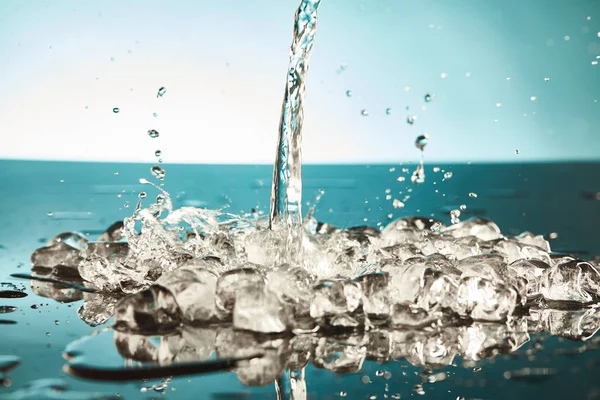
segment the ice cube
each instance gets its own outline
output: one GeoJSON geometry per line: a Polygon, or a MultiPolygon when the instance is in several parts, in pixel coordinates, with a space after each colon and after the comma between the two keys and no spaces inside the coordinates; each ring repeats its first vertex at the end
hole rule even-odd
{"type": "Polygon", "coordinates": [[[119,301],[115,307],[115,322],[114,329],[126,332],[130,332],[146,334],[153,334],[169,332],[181,324],[181,312],[173,295],[166,289],[160,286],[152,286],[148,289],[126,297],[119,301]]]}
{"type": "Polygon", "coordinates": [[[394,304],[391,313],[391,325],[397,327],[403,327],[420,328],[430,326],[439,323],[444,317],[444,313],[438,310],[428,312],[421,308],[415,306],[404,304],[394,304]]]}
{"type": "Polygon", "coordinates": [[[361,304],[362,298],[362,291],[360,286],[357,282],[336,280],[321,281],[314,289],[314,296],[312,299],[310,307],[310,317],[321,320],[321,322],[327,323],[329,318],[333,319],[332,324],[339,326],[356,326],[355,321],[351,314],[358,310],[361,304]]]}
{"type": "Polygon", "coordinates": [[[416,263],[418,264],[406,265],[399,267],[388,265],[382,269],[390,275],[389,289],[389,293],[391,304],[414,304],[422,288],[423,282],[423,278],[425,271],[429,269],[425,264],[416,263]]]}
{"type": "Polygon", "coordinates": [[[493,221],[485,218],[471,218],[473,219],[466,220],[442,229],[442,233],[451,235],[456,238],[471,236],[474,236],[480,240],[484,241],[498,239],[503,237],[499,228],[493,221]]]}
{"type": "Polygon", "coordinates": [[[383,254],[386,258],[394,258],[400,261],[403,261],[412,257],[421,255],[420,249],[415,245],[411,243],[401,243],[382,248],[381,250],[383,254]]]}
{"type": "Polygon", "coordinates": [[[82,251],[86,249],[88,241],[82,234],[75,232],[64,232],[53,237],[45,246],[50,247],[60,243],[64,243],[78,250],[82,251]]]}
{"type": "Polygon", "coordinates": [[[309,315],[310,303],[312,296],[312,286],[315,278],[307,272],[304,268],[287,264],[283,264],[269,271],[267,275],[268,288],[279,297],[281,301],[290,307],[294,311],[294,315],[302,316],[309,315]]]}
{"type": "Polygon", "coordinates": [[[218,315],[220,319],[225,319],[229,317],[233,311],[237,292],[243,288],[252,286],[261,287],[265,286],[265,278],[261,272],[254,268],[247,267],[228,271],[222,274],[217,281],[216,290],[216,296],[215,303],[218,315]]]}
{"type": "Polygon", "coordinates": [[[285,231],[277,231],[268,229],[266,230],[260,230],[250,233],[245,239],[245,248],[247,256],[249,262],[267,267],[271,267],[284,261],[285,250],[286,246],[285,231]]]}
{"type": "Polygon", "coordinates": [[[513,239],[505,239],[507,240],[499,241],[492,250],[502,255],[508,264],[520,259],[535,259],[543,261],[549,264],[550,262],[550,257],[547,251],[534,245],[526,244],[513,239]]]}
{"type": "Polygon", "coordinates": [[[61,265],[69,267],[78,267],[80,263],[83,259],[79,250],[62,241],[50,246],[39,248],[32,253],[31,257],[31,261],[34,266],[41,266],[52,267],[57,265],[61,265]]]}
{"type": "Polygon", "coordinates": [[[549,253],[551,250],[549,242],[541,235],[534,235],[533,233],[525,231],[513,238],[521,243],[534,246],[540,248],[546,252],[549,253]]]}
{"type": "Polygon", "coordinates": [[[388,287],[389,281],[389,274],[384,272],[382,273],[373,273],[361,276],[355,280],[360,284],[363,291],[363,309],[364,311],[370,319],[383,320],[388,319],[390,315],[390,303],[388,287]]]}
{"type": "Polygon", "coordinates": [[[495,321],[500,321],[511,315],[517,303],[517,292],[512,288],[483,278],[475,277],[466,277],[461,280],[458,289],[456,311],[463,316],[471,316],[474,320],[495,321]]]}
{"type": "Polygon", "coordinates": [[[556,265],[545,270],[540,278],[540,292],[547,300],[560,301],[571,301],[581,303],[588,303],[597,298],[599,294],[598,287],[600,280],[600,274],[590,263],[574,260],[562,264],[556,265]]]}
{"type": "Polygon", "coordinates": [[[112,292],[118,291],[122,291],[126,293],[132,293],[136,292],[147,284],[148,267],[142,262],[135,262],[135,260],[127,260],[116,257],[107,258],[95,256],[91,256],[84,260],[79,266],[78,270],[81,277],[88,282],[99,289],[112,292]]]}
{"type": "Polygon", "coordinates": [[[481,253],[477,239],[472,236],[468,236],[456,238],[446,234],[441,236],[430,237],[421,244],[421,253],[427,256],[438,253],[443,255],[452,260],[460,260],[470,256],[477,255],[481,253]]]}
{"type": "Polygon", "coordinates": [[[234,328],[263,333],[280,333],[288,330],[291,325],[291,318],[290,311],[280,300],[278,296],[263,286],[245,286],[236,292],[235,303],[233,313],[233,324],[234,328]]]}
{"type": "Polygon", "coordinates": [[[455,357],[459,354],[458,341],[458,329],[454,327],[448,327],[441,331],[428,336],[427,337],[423,344],[422,357],[422,361],[424,365],[431,369],[443,368],[452,364],[455,357]]]}
{"type": "Polygon", "coordinates": [[[362,336],[353,336],[344,340],[328,337],[323,337],[319,339],[315,352],[313,363],[316,368],[325,369],[338,373],[354,373],[360,371],[367,354],[367,350],[362,336]]]}
{"type": "Polygon", "coordinates": [[[422,286],[416,300],[416,305],[426,311],[444,309],[450,309],[455,307],[457,295],[458,285],[456,281],[450,276],[440,271],[433,270],[429,268],[424,271],[422,279],[422,286]]]}
{"type": "Polygon", "coordinates": [[[114,297],[107,296],[100,294],[83,292],[84,303],[78,308],[78,317],[89,326],[94,327],[105,324],[113,315],[117,299],[114,297]]]}
{"type": "Polygon", "coordinates": [[[124,225],[123,221],[117,221],[110,226],[106,231],[99,236],[98,242],[118,242],[124,238],[124,225]]]}
{"type": "Polygon", "coordinates": [[[525,290],[527,297],[534,297],[539,295],[539,281],[545,270],[551,267],[546,263],[540,260],[531,259],[533,260],[517,260],[507,266],[509,273],[514,276],[520,277],[526,280],[525,290]]]}
{"type": "Polygon", "coordinates": [[[85,251],[85,256],[88,257],[94,255],[101,257],[123,257],[127,256],[129,250],[129,246],[127,242],[91,242],[90,244],[89,242],[85,251]]]}
{"type": "Polygon", "coordinates": [[[217,276],[209,270],[199,268],[195,269],[181,268],[175,271],[163,274],[155,283],[166,288],[174,295],[181,310],[183,319],[192,323],[209,322],[216,316],[215,303],[215,297],[217,281],[217,276]]]}

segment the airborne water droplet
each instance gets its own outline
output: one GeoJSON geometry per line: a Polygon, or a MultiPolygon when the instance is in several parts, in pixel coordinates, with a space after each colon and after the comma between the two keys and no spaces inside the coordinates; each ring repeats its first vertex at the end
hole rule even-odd
{"type": "Polygon", "coordinates": [[[148,134],[151,138],[155,138],[159,137],[159,132],[153,129],[147,131],[148,134]]]}
{"type": "Polygon", "coordinates": [[[120,109],[116,107],[112,110],[114,114],[115,112],[115,114],[120,112],[120,109]]]}
{"type": "Polygon", "coordinates": [[[532,101],[534,101],[538,98],[535,96],[531,96],[530,99],[532,101]]]}
{"type": "Polygon", "coordinates": [[[159,166],[156,165],[151,168],[152,175],[153,174],[157,179],[162,180],[163,180],[165,176],[165,171],[159,166]]]}
{"type": "Polygon", "coordinates": [[[517,148],[515,151],[516,156],[517,155],[519,154],[519,150],[517,148]]]}
{"type": "Polygon", "coordinates": [[[469,195],[469,197],[473,198],[477,198],[478,195],[475,193],[474,192],[470,192],[469,195]]]}
{"type": "Polygon", "coordinates": [[[155,152],[155,156],[157,157],[161,157],[162,153],[161,150],[156,150],[155,152]]]}
{"type": "Polygon", "coordinates": [[[138,195],[139,198],[142,199],[146,198],[147,194],[146,192],[140,192],[138,195]]]}
{"type": "Polygon", "coordinates": [[[157,98],[160,97],[162,97],[166,92],[166,88],[164,87],[160,87],[158,90],[157,94],[157,98]]]}
{"type": "Polygon", "coordinates": [[[417,116],[412,115],[408,115],[410,116],[407,116],[407,124],[412,125],[413,125],[417,118],[417,116]]]}
{"type": "Polygon", "coordinates": [[[351,90],[347,90],[346,92],[346,96],[348,97],[352,97],[352,92],[351,90]]]}
{"type": "Polygon", "coordinates": [[[364,116],[368,116],[369,114],[368,110],[364,109],[362,110],[361,111],[361,115],[364,116]]]}
{"type": "Polygon", "coordinates": [[[414,184],[421,184],[425,182],[425,173],[424,169],[423,164],[418,164],[417,167],[413,173],[411,177],[411,182],[414,184]]]}
{"type": "Polygon", "coordinates": [[[449,171],[444,173],[444,180],[446,180],[452,178],[453,174],[451,171],[449,171]]]}
{"type": "Polygon", "coordinates": [[[424,96],[425,103],[426,102],[431,102],[433,99],[433,95],[432,95],[428,93],[424,96]]]}
{"type": "Polygon", "coordinates": [[[423,134],[418,136],[415,141],[415,145],[419,150],[423,151],[428,143],[429,138],[427,134],[423,134]]]}
{"type": "Polygon", "coordinates": [[[387,108],[386,110],[386,114],[389,115],[391,114],[392,110],[391,108],[387,108]]]}
{"type": "Polygon", "coordinates": [[[49,216],[53,216],[53,212],[48,212],[47,215],[49,216]]]}

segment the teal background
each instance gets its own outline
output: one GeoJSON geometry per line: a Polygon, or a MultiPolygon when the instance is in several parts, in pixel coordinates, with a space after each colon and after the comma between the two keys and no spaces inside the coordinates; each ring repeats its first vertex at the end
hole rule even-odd
{"type": "MultiPolygon", "coordinates": [[[[599,65],[591,65],[600,55],[600,2],[592,0],[322,0],[316,43],[307,83],[304,153],[306,162],[390,162],[416,160],[415,136],[426,131],[431,137],[425,157],[437,161],[473,161],[598,160],[600,144],[599,65]],[[412,127],[405,123],[409,114],[419,117],[412,127]],[[427,93],[435,94],[434,101],[426,104],[422,97],[427,93]],[[361,109],[367,109],[370,116],[361,116],[361,109]]],[[[0,10],[0,158],[153,162],[155,149],[162,149],[165,162],[230,163],[272,163],[296,0],[144,1],[32,1],[2,0],[0,10]],[[158,129],[162,137],[151,141],[146,134],[147,129],[158,129]],[[160,86],[168,87],[165,96],[157,99],[156,92],[160,86]]]]}

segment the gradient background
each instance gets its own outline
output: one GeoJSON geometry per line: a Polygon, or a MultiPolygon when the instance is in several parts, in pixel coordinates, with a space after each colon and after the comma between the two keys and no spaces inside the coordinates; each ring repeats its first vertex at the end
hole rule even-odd
{"type": "MultiPolygon", "coordinates": [[[[432,137],[425,154],[428,161],[465,161],[600,160],[600,65],[592,65],[600,55],[600,2],[595,0],[323,0],[315,49],[308,78],[305,115],[304,156],[306,162],[398,162],[418,159],[413,139],[424,131],[432,137]],[[419,117],[413,127],[406,124],[408,113],[419,117]],[[436,94],[432,103],[423,102],[425,93],[436,94]],[[361,116],[361,109],[367,109],[370,116],[361,116]]],[[[81,1],[1,0],[0,9],[0,158],[153,162],[155,149],[163,150],[164,162],[227,163],[272,163],[294,14],[299,0],[81,1]],[[157,129],[162,136],[150,140],[147,129],[157,129]],[[164,97],[157,99],[156,92],[162,85],[168,89],[164,97]]]]}

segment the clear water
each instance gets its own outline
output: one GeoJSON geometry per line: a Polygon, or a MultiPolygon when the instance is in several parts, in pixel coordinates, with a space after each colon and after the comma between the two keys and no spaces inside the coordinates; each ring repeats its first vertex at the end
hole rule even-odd
{"type": "MultiPolygon", "coordinates": [[[[465,198],[480,198],[469,191],[449,197],[460,168],[433,168],[432,187],[454,178],[441,195],[461,204],[448,204],[449,225],[442,216],[396,218],[389,208],[404,210],[414,200],[416,185],[393,194],[390,188],[370,192],[367,184],[359,190],[376,200],[363,199],[363,219],[353,227],[347,218],[337,229],[333,217],[322,223],[316,215],[333,183],[320,185],[304,222],[302,216],[301,149],[304,85],[315,34],[318,1],[303,0],[295,16],[293,43],[282,111],[268,218],[253,206],[249,212],[235,213],[225,208],[210,208],[192,199],[177,208],[182,193],[168,191],[148,180],[140,178],[133,214],[99,232],[67,232],[54,236],[31,254],[32,272],[12,274],[13,278],[31,278],[31,292],[67,304],[83,300],[77,311],[78,318],[92,328],[113,325],[62,347],[66,373],[79,378],[111,382],[162,379],[140,387],[138,392],[154,394],[177,390],[173,378],[233,369],[240,383],[250,388],[274,384],[277,398],[306,399],[319,369],[344,374],[367,373],[359,379],[366,388],[380,377],[382,383],[364,393],[359,388],[349,396],[400,398],[407,387],[393,391],[387,381],[408,376],[402,368],[418,369],[417,382],[410,386],[410,394],[438,393],[441,383],[458,378],[457,362],[474,373],[481,373],[483,361],[495,362],[500,355],[527,356],[525,365],[512,365],[501,373],[505,383],[549,381],[564,367],[532,366],[549,336],[589,342],[583,346],[561,345],[556,354],[576,356],[596,347],[593,336],[600,327],[597,305],[600,294],[599,262],[574,254],[553,254],[548,240],[557,235],[503,234],[497,224],[486,218],[464,219],[465,215],[484,216],[487,209],[471,209],[465,198]],[[373,375],[371,362],[383,364],[373,375]],[[406,191],[402,202],[394,197],[406,191]]],[[[121,395],[68,392],[61,381],[35,381],[9,394],[6,398],[117,398],[121,395]]],[[[408,184],[426,184],[423,153],[429,137],[421,135],[414,142],[422,156],[408,184]]],[[[54,221],[89,219],[90,213],[52,210],[45,214],[54,221]]],[[[27,290],[6,281],[2,299],[27,299],[27,290]]],[[[490,205],[497,198],[521,199],[513,181],[510,190],[489,196],[490,205]]],[[[0,371],[6,375],[21,361],[8,356],[0,371]]],[[[159,183],[165,179],[166,170],[156,164],[149,169],[159,183]]],[[[319,393],[318,398],[347,397],[347,391],[319,393]]],[[[380,166],[364,175],[391,178],[380,166]]],[[[4,314],[14,314],[20,307],[8,303],[1,308],[4,314]]],[[[469,189],[484,194],[486,189],[468,179],[469,189]]],[[[583,200],[595,202],[597,192],[586,191],[583,200]]],[[[18,318],[1,320],[3,326],[19,325],[18,318]]],[[[532,173],[539,167],[547,175],[553,166],[528,166],[532,173]]],[[[403,176],[396,176],[395,182],[405,186],[403,176]]],[[[159,88],[157,97],[164,96],[166,88],[159,88]]],[[[148,131],[149,137],[158,137],[157,131],[148,131]]],[[[30,310],[39,310],[41,304],[32,304],[30,310]]],[[[54,319],[54,327],[61,326],[61,319],[54,319]]],[[[0,375],[6,387],[11,382],[0,375]]],[[[123,191],[115,196],[122,202],[123,191]]]]}

